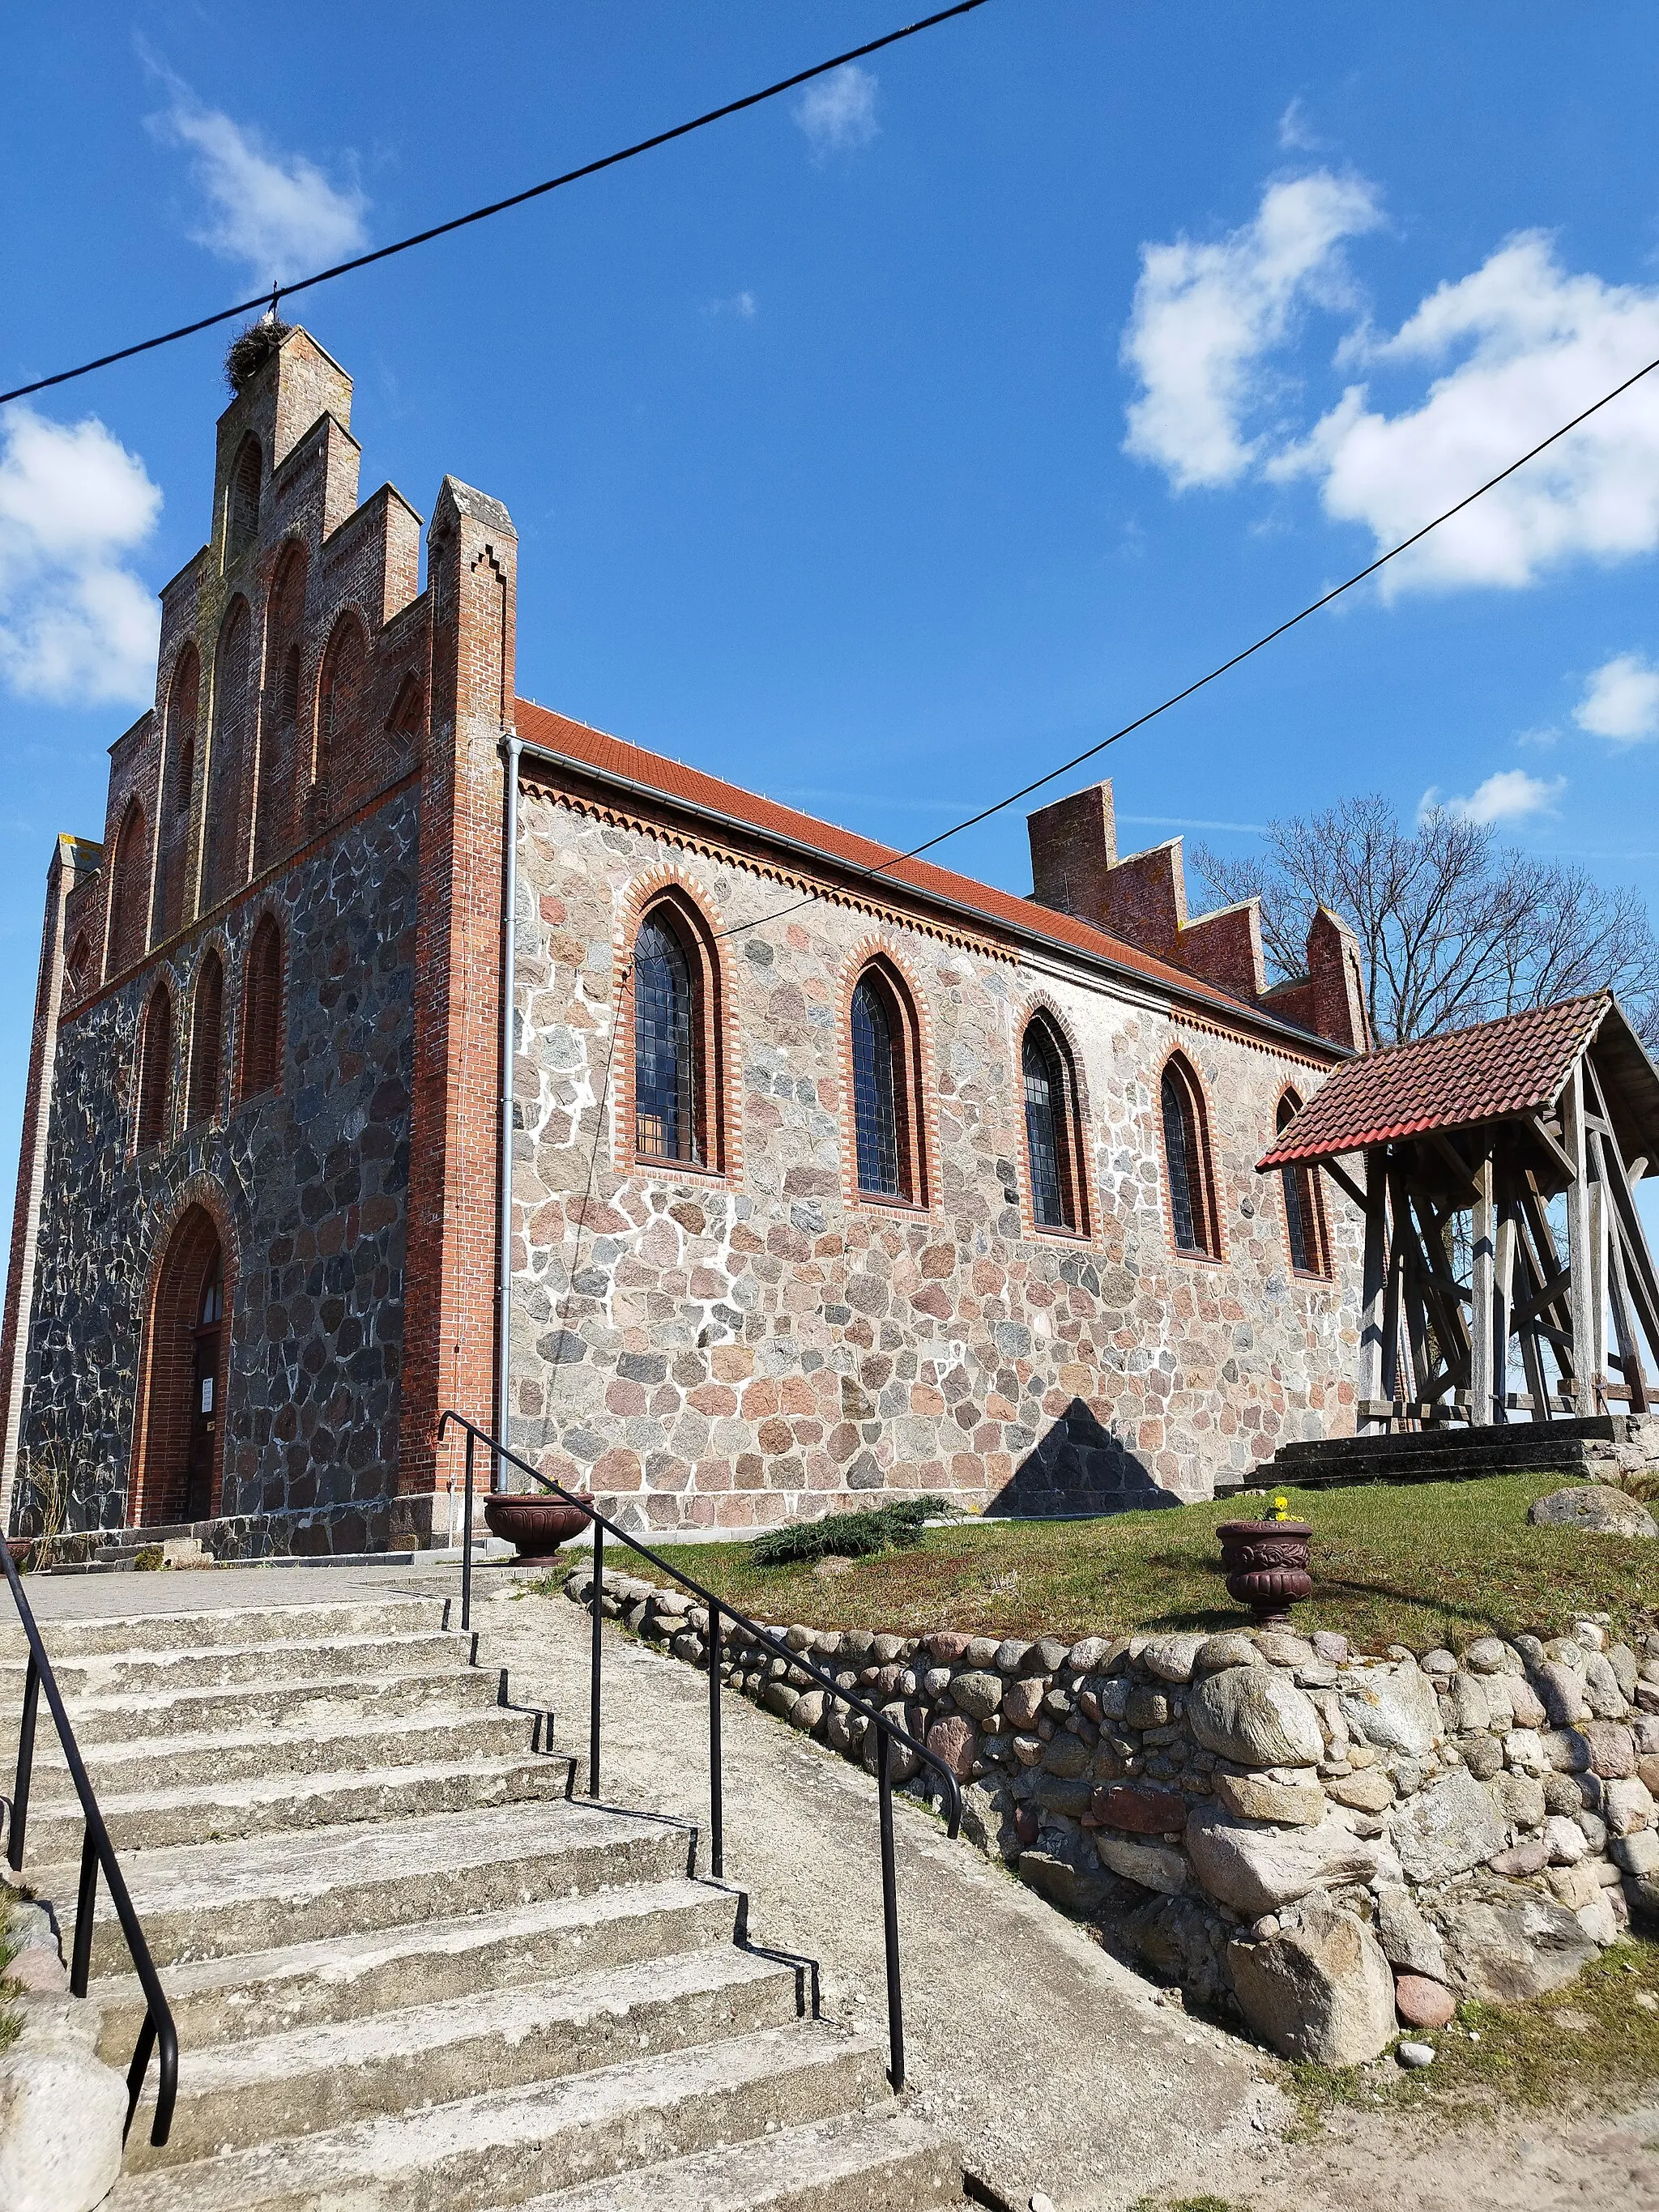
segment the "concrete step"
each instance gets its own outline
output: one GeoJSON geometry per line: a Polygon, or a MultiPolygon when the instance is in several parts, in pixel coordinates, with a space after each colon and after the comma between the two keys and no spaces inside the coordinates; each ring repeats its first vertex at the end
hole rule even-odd
{"type": "MultiPolygon", "coordinates": [[[[473,1811],[528,1799],[565,1798],[570,1790],[572,1760],[555,1754],[524,1753],[515,1757],[470,1759],[336,1773],[272,1771],[246,1778],[124,1795],[97,1794],[111,1839],[120,1856],[177,1845],[323,1830],[349,1823],[381,1823],[417,1814],[473,1811]]],[[[83,1819],[78,1799],[65,1792],[29,1808],[25,1872],[64,1860],[80,1846],[83,1819]]]]}
{"type": "MultiPolygon", "coordinates": [[[[438,1903],[451,1915],[492,1911],[533,1902],[687,1874],[690,1833],[683,1826],[556,1799],[520,1801],[483,1809],[135,1852],[121,1861],[127,1887],[158,1969],[177,1961],[241,1955],[422,1922],[438,1903]]],[[[72,1941],[78,1878],[78,1856],[55,1867],[30,1867],[30,1884],[58,1910],[66,1957],[72,1941]]],[[[130,1972],[123,1938],[101,1884],[92,1948],[94,1974],[108,1977],[130,1972]]]]}
{"type": "Polygon", "coordinates": [[[613,2064],[784,2027],[801,2015],[797,1973],[792,1967],[728,1946],[590,1972],[565,1980],[525,1984],[193,2051],[181,2072],[177,2110],[168,2145],[156,2150],[141,2125],[130,2138],[125,2163],[131,2171],[284,2141],[386,2113],[599,2070],[613,2064]]]}
{"type": "MultiPolygon", "coordinates": [[[[277,1607],[237,1604],[214,1609],[184,1607],[173,1611],[111,1614],[106,1617],[53,1620],[41,1628],[52,1663],[86,1656],[283,1643],[307,1644],[333,1639],[428,1632],[445,1627],[446,1601],[440,1598],[392,1596],[364,1602],[277,1607]]],[[[27,1653],[26,1641],[15,1613],[0,1626],[0,1660],[21,1662],[27,1653]]]]}
{"type": "MultiPolygon", "coordinates": [[[[430,1710],[462,1709],[492,1710],[501,1705],[502,1671],[464,1665],[458,1657],[453,1671],[302,1680],[137,1694],[64,1692],[72,1726],[83,1753],[103,1744],[149,1742],[151,1737],[210,1737],[262,1723],[323,1731],[374,1730],[430,1710]]],[[[0,1751],[15,1762],[18,1702],[6,1712],[0,1751]]],[[[37,1730],[37,1752],[42,1753],[57,1735],[43,1703],[37,1730]]]]}
{"type": "MultiPolygon", "coordinates": [[[[336,1774],[481,1757],[509,1757],[530,1751],[541,1727],[538,1715],[498,1707],[447,1708],[437,1705],[381,1728],[258,1728],[171,1736],[160,1734],[143,1741],[82,1744],[82,1756],[100,1800],[145,1791],[160,1775],[174,1789],[212,1782],[234,1782],[269,1775],[336,1774]]],[[[73,1796],[56,1729],[37,1733],[33,1804],[37,1807],[73,1796]]]]}
{"type": "MultiPolygon", "coordinates": [[[[459,1638],[435,1630],[407,1634],[260,1641],[241,1645],[180,1646],[167,1650],[61,1657],[48,1644],[52,1667],[67,1701],[92,1697],[132,1698],[166,1696],[184,1689],[344,1680],[363,1675],[442,1674],[457,1671],[466,1662],[467,1647],[459,1638]]],[[[18,1705],[22,1692],[26,1666],[15,1657],[0,1667],[0,1705],[18,1705]]]]}
{"type": "Polygon", "coordinates": [[[667,2205],[684,2207],[687,2212],[929,2212],[964,2203],[963,2158],[957,2145],[896,2102],[889,2108],[854,2112],[588,2183],[530,2200],[514,2212],[659,2212],[667,2205]]]}
{"type": "MultiPolygon", "coordinates": [[[[616,1966],[733,1942],[739,1899],[735,1893],[682,1876],[653,1883],[540,1900],[495,1911],[428,1921],[250,1954],[173,1963],[167,1973],[166,1990],[183,2049],[190,2051],[388,2010],[616,1966]]],[[[100,2053],[125,2070],[143,2015],[143,1998],[129,1972],[93,1984],[88,1993],[101,2008],[100,2053]]]]}
{"type": "Polygon", "coordinates": [[[556,2181],[567,2189],[890,2102],[880,2045],[810,2020],[597,2070],[305,2134],[293,2139],[125,2174],[106,2202],[110,2212],[471,2212],[526,2205],[556,2181]]]}

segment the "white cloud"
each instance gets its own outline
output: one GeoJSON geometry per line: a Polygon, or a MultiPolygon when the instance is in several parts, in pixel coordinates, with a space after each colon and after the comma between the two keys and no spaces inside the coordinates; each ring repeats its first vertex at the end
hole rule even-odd
{"type": "Polygon", "coordinates": [[[707,302],[702,312],[707,319],[716,319],[728,315],[744,321],[755,319],[758,310],[758,301],[752,292],[744,289],[732,295],[715,299],[707,302]]]}
{"type": "Polygon", "coordinates": [[[148,119],[156,137],[193,152],[195,175],[205,203],[191,238],[227,260],[243,264],[258,283],[271,283],[347,258],[365,246],[367,198],[356,187],[339,188],[307,156],[270,149],[257,131],[202,105],[182,81],[152,60],[173,95],[167,111],[148,119]]]}
{"type": "Polygon", "coordinates": [[[1582,730],[1626,746],[1659,735],[1659,671],[1638,653],[1628,653],[1615,656],[1592,672],[1581,701],[1573,711],[1573,720],[1582,730]]]}
{"type": "Polygon", "coordinates": [[[1555,811],[1556,803],[1566,786],[1566,778],[1539,779],[1519,769],[1499,771],[1487,777],[1469,797],[1441,799],[1437,787],[1430,787],[1419,804],[1419,819],[1437,810],[1480,826],[1518,822],[1555,811]]]}
{"type": "Polygon", "coordinates": [[[63,426],[15,404],[0,420],[0,677],[20,696],[63,704],[144,703],[153,696],[158,617],[155,599],[127,562],[153,531],[162,498],[137,457],[127,452],[95,416],[63,426]]]}
{"type": "MultiPolygon", "coordinates": [[[[1564,270],[1547,237],[1534,232],[1511,239],[1467,278],[1441,285],[1390,339],[1349,345],[1385,368],[1444,365],[1421,403],[1391,416],[1371,406],[1366,385],[1352,385],[1303,442],[1283,452],[1266,470],[1273,478],[1316,477],[1327,514],[1370,528],[1379,550],[1399,541],[1498,471],[1659,352],[1659,291],[1564,270]]],[[[1626,395],[1384,571],[1384,589],[1491,586],[1519,588],[1575,558],[1611,562],[1659,547],[1659,386],[1645,384],[1626,395]]]]}
{"type": "Polygon", "coordinates": [[[1365,181],[1322,171],[1270,185],[1252,222],[1219,242],[1146,245],[1121,358],[1139,380],[1143,394],[1130,405],[1125,451],[1164,469],[1178,489],[1224,485],[1241,478],[1267,449],[1267,440],[1246,434],[1246,418],[1272,396],[1276,385],[1263,364],[1290,335],[1297,310],[1308,302],[1343,305],[1348,295],[1340,249],[1344,240],[1375,228],[1381,219],[1375,191],[1365,181]]]}
{"type": "Polygon", "coordinates": [[[816,156],[821,160],[831,153],[852,150],[869,143],[878,132],[874,110],[878,80],[874,74],[850,63],[811,85],[793,109],[794,120],[810,141],[816,156]]]}
{"type": "Polygon", "coordinates": [[[1325,143],[1313,131],[1309,124],[1304,104],[1300,95],[1295,95],[1280,115],[1278,125],[1278,140],[1280,147],[1287,150],[1316,152],[1323,150],[1325,143]]]}

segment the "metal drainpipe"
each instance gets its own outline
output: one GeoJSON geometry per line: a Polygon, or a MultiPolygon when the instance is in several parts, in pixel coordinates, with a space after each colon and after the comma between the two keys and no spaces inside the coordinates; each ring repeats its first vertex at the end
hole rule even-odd
{"type": "MultiPolygon", "coordinates": [[[[498,1350],[494,1430],[497,1437],[509,1447],[510,1328],[512,1304],[511,1198],[514,1146],[514,1030],[515,975],[518,799],[520,738],[514,732],[506,737],[505,871],[501,1043],[501,1113],[499,1203],[498,1350]]],[[[503,1472],[499,1460],[492,1455],[491,1489],[504,1487],[503,1472]]]]}

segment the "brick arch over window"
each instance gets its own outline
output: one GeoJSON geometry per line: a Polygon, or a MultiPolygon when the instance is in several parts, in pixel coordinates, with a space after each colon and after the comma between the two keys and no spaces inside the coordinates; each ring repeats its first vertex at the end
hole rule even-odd
{"type": "Polygon", "coordinates": [[[915,996],[897,963],[882,952],[865,960],[854,975],[848,1006],[847,1048],[849,1060],[853,1185],[860,1199],[925,1207],[928,1202],[928,1170],[921,1024],[915,996]]]}
{"type": "Polygon", "coordinates": [[[239,1097],[245,1099],[280,1091],[283,1066],[283,942],[281,924],[268,911],[255,927],[246,956],[241,1025],[239,1097]]]}
{"type": "Polygon", "coordinates": [[[362,755],[362,715],[368,665],[368,643],[363,623],[355,611],[346,610],[336,622],[323,657],[319,683],[312,775],[312,801],[315,820],[326,819],[339,805],[352,781],[362,755]]]}
{"type": "Polygon", "coordinates": [[[283,855],[295,841],[295,800],[300,763],[309,756],[301,735],[302,632],[307,564],[304,548],[295,543],[284,551],[272,588],[266,630],[266,690],[260,724],[254,867],[256,873],[283,855]]]}
{"type": "Polygon", "coordinates": [[[169,986],[164,981],[158,983],[147,1005],[140,1027],[137,1087],[136,1145],[141,1152],[165,1144],[168,1133],[173,1037],[173,1000],[169,986]]]}
{"type": "Polygon", "coordinates": [[[203,908],[209,911],[240,888],[246,876],[248,765],[253,720],[252,623],[247,600],[239,596],[234,602],[222,627],[215,667],[212,736],[204,825],[203,908]]]}
{"type": "Polygon", "coordinates": [[[234,1243],[229,1236],[222,1198],[199,1187],[161,1237],[149,1288],[126,1517],[131,1525],[157,1525],[208,1517],[222,1510],[227,1376],[236,1270],[234,1243]]]}
{"type": "Polygon", "coordinates": [[[729,1155],[724,983],[715,933],[699,905],[683,885],[672,882],[647,890],[634,918],[622,1004],[626,1048],[626,1150],[632,1161],[725,1174],[729,1155]]]}
{"type": "Polygon", "coordinates": [[[240,559],[257,540],[263,472],[263,457],[258,439],[250,433],[240,446],[228,483],[225,540],[225,564],[228,568],[240,559]]]}
{"type": "Polygon", "coordinates": [[[216,950],[210,946],[201,960],[192,998],[186,1118],[191,1124],[211,1121],[218,1112],[221,1098],[223,1058],[223,964],[216,950]]]}
{"type": "MultiPolygon", "coordinates": [[[[1304,1162],[1285,1165],[1279,1171],[1286,1239],[1293,1273],[1304,1277],[1328,1279],[1332,1274],[1328,1229],[1317,1167],[1304,1162]]],[[[1293,1087],[1287,1087],[1279,1100],[1275,1117],[1275,1132],[1282,1132],[1301,1109],[1304,1102],[1293,1087]]]]}
{"type": "Polygon", "coordinates": [[[64,1002],[71,1006],[84,996],[92,985],[94,978],[94,966],[91,946],[85,933],[82,932],[75,938],[65,963],[64,1002]]]}
{"type": "Polygon", "coordinates": [[[1205,1097],[1196,1072],[1184,1053],[1176,1052],[1165,1062],[1160,1080],[1160,1107],[1165,1158],[1165,1181],[1171,1237],[1176,1250],[1190,1256],[1218,1259],[1222,1256],[1219,1217],[1205,1097]]]}
{"type": "Polygon", "coordinates": [[[144,951],[148,878],[148,836],[144,810],[136,796],[128,803],[115,842],[110,882],[106,977],[112,976],[135,963],[144,951]]]}
{"type": "Polygon", "coordinates": [[[165,778],[157,829],[158,865],[153,941],[160,943],[174,934],[189,918],[187,890],[190,830],[197,762],[200,694],[200,657],[194,644],[186,644],[179,654],[168,689],[165,727],[165,778]]]}
{"type": "Polygon", "coordinates": [[[1020,1078],[1025,1123],[1027,1181],[1032,1223],[1036,1231],[1086,1236],[1090,1230],[1086,1139],[1075,1050],[1060,1024],[1047,1009],[1040,1006],[1030,1014],[1021,1040],[1020,1078]]]}

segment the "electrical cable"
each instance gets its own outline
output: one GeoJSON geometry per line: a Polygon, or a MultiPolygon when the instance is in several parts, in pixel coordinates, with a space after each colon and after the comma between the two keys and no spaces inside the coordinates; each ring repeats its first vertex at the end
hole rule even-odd
{"type": "Polygon", "coordinates": [[[957,0],[957,3],[847,51],[678,125],[495,202],[335,265],[170,331],[0,394],[0,405],[81,377],[263,307],[275,312],[279,301],[488,219],[665,145],[779,96],[799,86],[985,5],[988,0],[957,0]]]}
{"type": "MultiPolygon", "coordinates": [[[[1078,768],[1200,691],[1373,575],[1506,480],[1659,368],[1656,356],[1487,480],[1354,574],[1204,674],[1080,753],[914,848],[896,854],[876,867],[854,869],[857,876],[872,881],[989,818],[1078,768]]],[[[802,898],[754,922],[736,925],[717,936],[734,935],[779,919],[812,901],[802,898]]]]}

